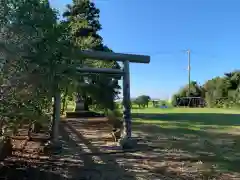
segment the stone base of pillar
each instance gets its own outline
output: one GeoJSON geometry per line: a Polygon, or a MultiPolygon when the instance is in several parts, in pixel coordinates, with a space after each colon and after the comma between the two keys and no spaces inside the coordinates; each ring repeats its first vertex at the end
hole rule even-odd
{"type": "Polygon", "coordinates": [[[119,144],[120,146],[123,150],[127,150],[137,148],[137,144],[138,145],[136,140],[132,138],[130,138],[126,136],[124,137],[123,137],[119,140],[119,144]]]}
{"type": "Polygon", "coordinates": [[[52,141],[47,142],[45,146],[47,150],[48,149],[51,153],[56,154],[60,154],[62,150],[62,143],[60,141],[56,141],[50,140],[52,141]]]}

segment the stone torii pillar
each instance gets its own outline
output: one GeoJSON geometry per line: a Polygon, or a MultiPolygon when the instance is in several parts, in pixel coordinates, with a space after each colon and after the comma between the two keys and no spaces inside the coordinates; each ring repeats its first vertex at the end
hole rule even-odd
{"type": "Polygon", "coordinates": [[[131,138],[132,134],[131,123],[132,125],[131,118],[131,107],[130,84],[130,78],[129,65],[129,61],[124,61],[124,65],[123,70],[124,74],[123,75],[123,111],[124,129],[125,132],[124,132],[127,138],[131,138]]]}

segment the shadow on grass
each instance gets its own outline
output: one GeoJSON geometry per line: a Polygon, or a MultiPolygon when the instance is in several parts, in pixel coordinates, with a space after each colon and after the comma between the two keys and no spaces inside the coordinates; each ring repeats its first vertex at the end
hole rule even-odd
{"type": "Polygon", "coordinates": [[[229,126],[240,125],[240,114],[227,114],[207,113],[192,113],[194,114],[188,113],[169,113],[161,114],[141,113],[132,113],[132,118],[141,118],[155,120],[170,121],[185,122],[202,124],[207,125],[222,125],[229,126]]]}
{"type": "MultiPolygon", "coordinates": [[[[184,120],[188,119],[178,115],[174,115],[170,114],[168,118],[167,115],[158,115],[159,120],[173,121],[173,122],[170,127],[165,124],[159,125],[153,122],[147,123],[143,121],[145,120],[134,122],[133,120],[133,130],[140,136],[148,143],[160,148],[159,149],[159,156],[154,158],[159,158],[159,161],[163,159],[167,160],[176,161],[187,161],[193,163],[200,161],[202,161],[207,164],[217,165],[220,170],[225,171],[240,172],[239,165],[240,167],[240,137],[232,135],[227,134],[208,131],[194,130],[190,125],[178,123],[182,121],[178,119],[180,116],[184,120]],[[165,153],[162,149],[168,150],[165,153]],[[175,121],[174,127],[172,125],[175,121]]],[[[207,118],[202,123],[206,122],[208,117],[204,117],[207,118]]],[[[192,123],[196,122],[193,118],[192,123]]],[[[148,116],[148,118],[152,118],[148,116]]],[[[216,122],[217,125],[217,119],[216,122]]]]}

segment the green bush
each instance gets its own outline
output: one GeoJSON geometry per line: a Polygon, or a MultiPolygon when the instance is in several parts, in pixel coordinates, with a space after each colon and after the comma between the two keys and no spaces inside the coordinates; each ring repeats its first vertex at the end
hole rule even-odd
{"type": "Polygon", "coordinates": [[[117,109],[115,110],[110,110],[108,111],[106,116],[108,120],[108,123],[114,127],[112,128],[120,128],[122,124],[122,116],[121,112],[117,109]]]}

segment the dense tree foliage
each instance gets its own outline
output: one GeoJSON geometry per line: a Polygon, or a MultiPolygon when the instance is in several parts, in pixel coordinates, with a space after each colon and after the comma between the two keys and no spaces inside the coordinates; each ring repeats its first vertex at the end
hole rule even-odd
{"type": "Polygon", "coordinates": [[[57,19],[56,12],[50,8],[49,3],[45,1],[40,2],[36,0],[27,1],[21,0],[19,1],[9,1],[5,4],[0,16],[2,22],[1,27],[1,41],[5,51],[1,51],[6,56],[2,59],[1,78],[2,84],[1,119],[7,119],[13,122],[18,121],[32,121],[38,119],[44,118],[45,112],[50,105],[54,91],[59,88],[60,83],[57,83],[62,65],[58,57],[58,53],[60,46],[58,45],[59,37],[56,36],[59,31],[57,24],[57,19]]]}
{"type": "Polygon", "coordinates": [[[172,103],[175,107],[178,103],[179,105],[179,99],[183,98],[184,97],[204,97],[205,91],[204,93],[204,88],[195,81],[192,81],[190,84],[190,93],[189,90],[189,86],[187,85],[183,86],[185,87],[180,88],[180,90],[175,94],[174,94],[172,99],[172,103]]]}
{"type": "Polygon", "coordinates": [[[215,106],[218,107],[228,107],[239,106],[240,102],[240,75],[240,71],[235,71],[233,72],[227,73],[222,77],[220,77],[214,78],[208,81],[204,84],[204,88],[206,92],[205,96],[206,100],[211,107],[215,106]]]}
{"type": "MultiPolygon", "coordinates": [[[[65,23],[69,30],[71,39],[76,46],[83,50],[95,50],[109,52],[113,51],[103,44],[102,37],[98,33],[101,29],[101,25],[99,21],[99,15],[100,11],[96,8],[94,3],[87,0],[85,1],[73,1],[73,5],[67,5],[67,11],[63,15],[66,19],[65,23]]],[[[88,110],[88,105],[93,105],[98,108],[102,109],[107,108],[113,109],[114,107],[113,99],[119,94],[118,91],[120,87],[117,80],[121,77],[110,77],[103,74],[92,74],[88,75],[87,79],[84,79],[83,76],[79,76],[78,85],[77,84],[78,97],[84,100],[85,104],[85,109],[88,110]],[[87,82],[87,86],[85,83],[82,87],[83,82],[87,82]]],[[[115,61],[109,62],[99,61],[88,59],[83,60],[78,58],[77,60],[82,66],[105,68],[121,68],[115,61]]]]}
{"type": "Polygon", "coordinates": [[[142,96],[138,96],[135,100],[134,98],[133,103],[139,106],[139,108],[143,108],[148,107],[148,104],[151,99],[150,96],[146,95],[140,95],[142,96]]]}
{"type": "Polygon", "coordinates": [[[65,21],[59,21],[57,11],[50,7],[48,0],[10,0],[10,1],[0,1],[0,30],[0,49],[1,55],[0,66],[1,99],[0,116],[2,122],[4,120],[18,126],[24,121],[31,122],[38,120],[48,119],[47,113],[52,107],[52,99],[56,92],[61,92],[63,101],[63,107],[65,107],[67,99],[72,98],[76,95],[75,91],[81,94],[82,98],[103,109],[114,109],[114,99],[118,94],[119,87],[118,82],[119,77],[109,77],[105,75],[93,74],[88,75],[86,80],[77,70],[77,67],[89,66],[94,67],[121,68],[115,61],[109,62],[103,62],[98,60],[84,59],[79,55],[78,51],[82,49],[90,50],[111,51],[108,47],[103,44],[103,39],[97,32],[102,28],[99,19],[99,11],[94,4],[87,0],[83,1],[73,1],[73,5],[68,5],[68,10],[64,13],[65,21]]]}
{"type": "Polygon", "coordinates": [[[191,97],[200,97],[204,98],[206,102],[209,107],[235,107],[240,105],[240,70],[234,71],[229,73],[225,73],[224,76],[220,77],[216,77],[206,82],[201,86],[196,83],[197,82],[192,82],[191,85],[190,95],[188,95],[188,85],[180,89],[178,93],[173,96],[173,104],[175,104],[177,98],[182,97],[190,96],[191,97]]]}

